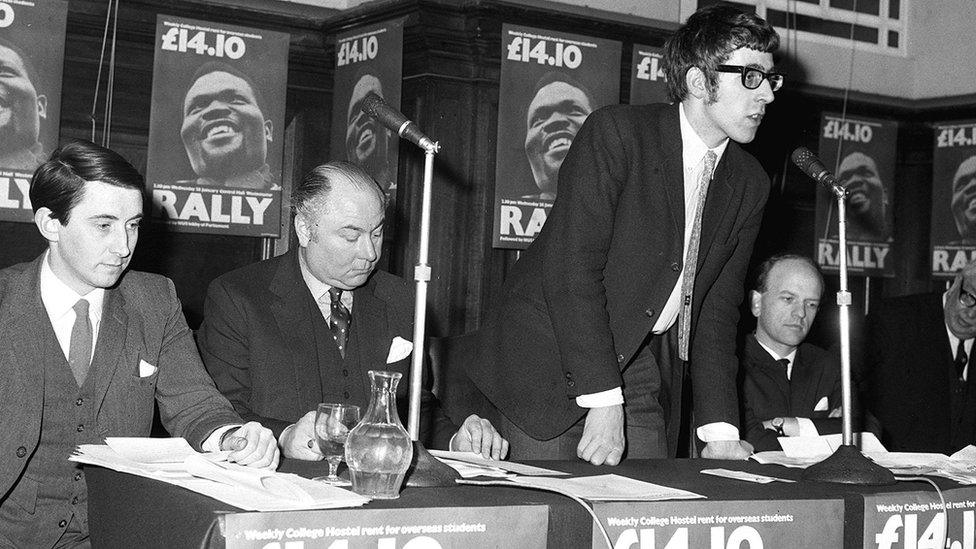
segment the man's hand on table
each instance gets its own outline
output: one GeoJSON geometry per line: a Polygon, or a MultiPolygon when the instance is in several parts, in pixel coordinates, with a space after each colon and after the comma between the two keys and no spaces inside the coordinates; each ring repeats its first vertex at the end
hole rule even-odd
{"type": "Polygon", "coordinates": [[[623,404],[590,408],[587,413],[581,438],[577,450],[578,457],[595,465],[619,465],[625,446],[624,419],[623,404]]]}
{"type": "Polygon", "coordinates": [[[728,441],[713,441],[707,443],[701,453],[701,457],[708,459],[745,460],[751,456],[754,450],[752,445],[746,441],[736,440],[728,441]]]}
{"type": "Polygon", "coordinates": [[[233,450],[228,456],[228,460],[246,466],[275,470],[278,465],[280,456],[276,440],[271,430],[264,427],[260,424],[252,421],[245,424],[233,431],[223,438],[220,445],[220,450],[233,450]]]}
{"type": "Polygon", "coordinates": [[[498,460],[503,459],[508,455],[509,443],[496,430],[489,420],[481,418],[473,413],[464,422],[452,439],[450,445],[451,451],[462,451],[478,453],[487,459],[493,459],[498,460]]]}
{"type": "Polygon", "coordinates": [[[321,461],[324,457],[317,443],[314,430],[316,411],[312,410],[307,413],[294,424],[288,426],[282,431],[279,443],[282,452],[286,458],[310,461],[321,461]]]}

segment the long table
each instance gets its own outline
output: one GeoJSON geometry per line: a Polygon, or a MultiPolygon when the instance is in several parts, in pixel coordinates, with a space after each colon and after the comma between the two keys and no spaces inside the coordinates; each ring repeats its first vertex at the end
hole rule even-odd
{"type": "MultiPolygon", "coordinates": [[[[530,464],[565,471],[577,477],[612,473],[698,493],[708,499],[659,503],[649,514],[646,504],[612,504],[617,516],[632,508],[641,523],[629,535],[636,540],[640,530],[654,527],[654,520],[667,520],[667,510],[676,509],[691,520],[719,520],[711,526],[726,539],[742,517],[729,517],[729,509],[738,509],[746,516],[751,507],[763,508],[770,517],[785,516],[767,511],[806,505],[812,509],[825,506],[843,510],[835,515],[826,512],[812,528],[836,533],[845,548],[878,547],[904,547],[887,541],[911,533],[921,536],[932,527],[930,520],[910,512],[923,509],[913,504],[896,509],[901,502],[939,501],[932,486],[924,482],[903,482],[893,486],[877,487],[804,482],[759,484],[701,474],[702,469],[725,468],[798,481],[800,470],[749,462],[680,459],[676,460],[635,460],[613,467],[598,467],[576,461],[534,462],[530,464]],[[865,508],[868,512],[869,532],[865,532],[865,508]]],[[[217,515],[243,511],[207,497],[167,483],[90,466],[86,475],[89,488],[89,520],[93,547],[192,548],[225,546],[225,540],[217,525],[217,515]]],[[[592,547],[593,523],[587,512],[571,499],[557,494],[522,488],[486,486],[453,486],[433,488],[406,487],[398,500],[373,500],[362,509],[405,509],[508,507],[518,505],[545,506],[548,513],[547,547],[556,548],[592,547]]],[[[958,513],[968,513],[970,531],[976,502],[976,488],[961,488],[954,482],[937,479],[938,486],[955,494],[958,513]]],[[[326,473],[327,465],[323,462],[283,461],[280,470],[312,478],[326,473]]],[[[811,524],[797,522],[797,534],[810,530],[811,524]]],[[[657,538],[655,547],[662,548],[670,538],[657,538]]],[[[624,547],[650,546],[645,536],[645,546],[635,542],[624,547]]],[[[322,510],[322,520],[327,522],[330,511],[322,510]]]]}

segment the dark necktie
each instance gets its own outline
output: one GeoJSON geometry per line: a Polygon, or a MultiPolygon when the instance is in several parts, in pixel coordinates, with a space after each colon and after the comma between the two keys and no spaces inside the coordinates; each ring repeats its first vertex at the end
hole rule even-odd
{"type": "Polygon", "coordinates": [[[957,375],[957,377],[960,381],[964,380],[963,376],[968,362],[968,356],[965,350],[965,340],[960,340],[958,344],[955,356],[954,363],[957,375]]]}
{"type": "Polygon", "coordinates": [[[715,152],[708,150],[704,158],[704,168],[700,177],[697,193],[698,200],[687,250],[681,285],[681,309],[679,315],[679,359],[686,361],[689,357],[689,347],[692,300],[699,248],[702,216],[709,184],[717,157],[715,152]]]}
{"type": "Polygon", "coordinates": [[[343,290],[331,287],[328,291],[331,299],[331,304],[329,326],[341,355],[345,357],[346,344],[351,318],[350,312],[346,308],[341,302],[341,295],[343,290]]]}
{"type": "Polygon", "coordinates": [[[79,387],[83,385],[89,369],[92,349],[92,328],[89,317],[89,304],[87,300],[80,298],[73,307],[76,317],[70,336],[68,363],[79,387]]]}
{"type": "Polygon", "coordinates": [[[789,367],[790,361],[784,358],[782,359],[778,359],[777,362],[782,368],[783,375],[789,380],[790,379],[789,372],[789,367]]]}

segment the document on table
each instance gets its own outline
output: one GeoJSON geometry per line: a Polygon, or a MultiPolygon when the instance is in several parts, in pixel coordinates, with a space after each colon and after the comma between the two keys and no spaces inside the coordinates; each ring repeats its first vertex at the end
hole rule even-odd
{"type": "Polygon", "coordinates": [[[516,484],[570,494],[590,501],[656,501],[680,499],[699,499],[705,496],[691,492],[650,483],[615,474],[607,474],[595,476],[571,478],[567,479],[543,477],[516,477],[510,480],[516,484]]]}
{"type": "Polygon", "coordinates": [[[483,476],[507,478],[516,475],[541,476],[558,476],[567,475],[569,473],[506,461],[485,459],[479,454],[468,452],[462,452],[435,450],[429,450],[431,454],[441,461],[455,469],[464,478],[483,476]]]}
{"type": "Polygon", "coordinates": [[[261,511],[275,511],[351,507],[364,505],[369,499],[344,489],[331,486],[296,475],[243,466],[226,461],[226,453],[205,454],[197,453],[182,439],[114,439],[107,445],[80,445],[69,459],[77,462],[105,467],[122,472],[150,478],[183,487],[246,510],[261,511]]]}

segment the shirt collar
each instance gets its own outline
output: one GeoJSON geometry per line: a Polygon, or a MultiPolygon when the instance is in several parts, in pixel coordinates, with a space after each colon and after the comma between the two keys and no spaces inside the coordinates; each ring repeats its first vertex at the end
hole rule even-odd
{"type": "Polygon", "coordinates": [[[716,166],[718,165],[729,143],[729,137],[722,141],[719,145],[712,149],[709,149],[692,126],[686,115],[683,103],[679,103],[679,116],[681,137],[682,141],[683,163],[685,167],[695,167],[699,165],[708,150],[711,150],[716,154],[716,166]]]}
{"type": "Polygon", "coordinates": [[[797,350],[795,347],[791,352],[784,356],[780,356],[774,351],[769,347],[762,342],[757,338],[756,339],[757,343],[764,349],[765,349],[770,356],[775,360],[779,360],[784,359],[788,360],[790,364],[793,364],[797,350]]]}
{"type": "Polygon", "coordinates": [[[50,250],[48,250],[43,257],[40,273],[40,286],[41,298],[50,318],[56,320],[63,318],[74,306],[79,299],[84,298],[89,302],[89,315],[96,323],[100,320],[106,291],[104,288],[97,288],[83,296],[74,291],[57,276],[50,267],[50,250]]]}
{"type": "MultiPolygon", "coordinates": [[[[303,249],[299,249],[299,264],[302,277],[313,298],[318,302],[325,296],[332,287],[316,278],[309,269],[305,257],[305,253],[303,249]]],[[[353,296],[353,291],[344,290],[341,295],[340,300],[343,305],[350,311],[352,310],[353,296]]]]}

